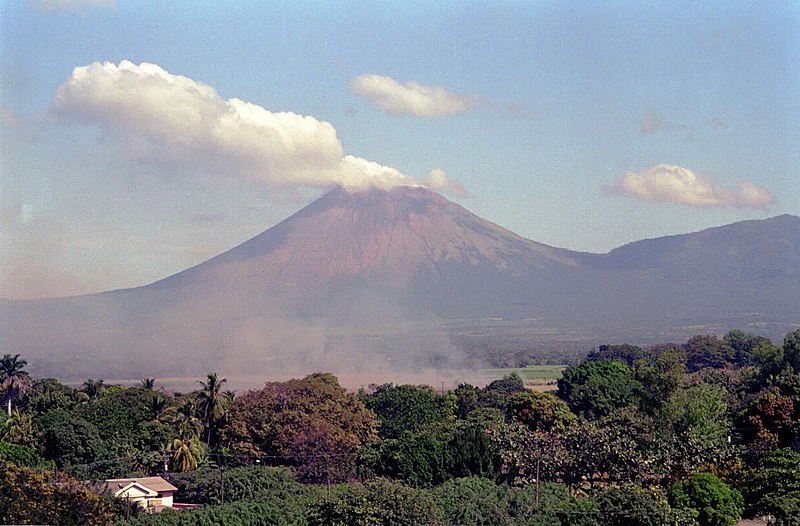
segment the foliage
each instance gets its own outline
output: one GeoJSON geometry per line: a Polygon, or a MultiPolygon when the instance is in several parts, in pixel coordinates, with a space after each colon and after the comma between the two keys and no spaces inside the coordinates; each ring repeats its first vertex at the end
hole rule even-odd
{"type": "Polygon", "coordinates": [[[481,392],[481,389],[470,384],[462,383],[453,391],[452,395],[454,396],[456,403],[456,416],[460,419],[466,419],[473,411],[479,407],[478,402],[478,398],[481,392]]]}
{"type": "Polygon", "coordinates": [[[341,487],[334,498],[311,505],[308,516],[308,525],[313,526],[341,525],[386,526],[414,526],[434,524],[440,519],[441,511],[433,499],[428,493],[410,488],[402,484],[384,479],[377,479],[363,484],[354,484],[341,487]]]}
{"type": "Polygon", "coordinates": [[[532,484],[523,488],[513,487],[477,477],[450,480],[431,490],[431,494],[442,511],[445,524],[458,524],[484,526],[549,526],[553,525],[586,526],[598,526],[593,513],[595,504],[587,500],[578,500],[570,495],[565,484],[542,483],[537,487],[532,484]]]}
{"type": "Polygon", "coordinates": [[[731,451],[727,438],[731,432],[731,423],[727,409],[725,388],[719,385],[700,384],[677,390],[663,405],[659,415],[661,430],[664,435],[661,439],[661,446],[664,452],[664,466],[672,476],[683,476],[698,470],[702,466],[710,464],[719,465],[727,458],[731,451]]]}
{"type": "Polygon", "coordinates": [[[105,394],[108,387],[103,379],[96,379],[88,378],[82,385],[80,391],[86,394],[89,399],[92,400],[101,396],[105,394]]]}
{"type": "Polygon", "coordinates": [[[735,363],[736,359],[736,353],[729,343],[725,340],[721,340],[712,335],[699,335],[691,337],[685,346],[687,357],[687,368],[691,371],[697,371],[706,368],[723,368],[730,363],[735,363]]]}
{"type": "Polygon", "coordinates": [[[62,473],[58,475],[47,471],[39,471],[5,462],[0,462],[0,522],[7,524],[64,524],[105,525],[110,524],[112,516],[103,502],[95,495],[72,478],[62,473]]]}
{"type": "Polygon", "coordinates": [[[527,391],[514,394],[510,399],[506,412],[507,419],[519,421],[534,431],[546,432],[557,431],[562,431],[577,422],[576,414],[572,413],[566,403],[550,393],[543,393],[532,391],[527,391]]]}
{"type": "Polygon", "coordinates": [[[302,379],[267,383],[261,391],[250,391],[238,397],[229,410],[228,421],[221,429],[222,435],[236,454],[250,455],[270,463],[301,467],[320,482],[345,480],[353,472],[355,456],[360,446],[376,438],[377,418],[356,396],[344,390],[333,375],[326,374],[313,374],[302,379]],[[336,467],[331,473],[326,466],[336,467]],[[326,473],[320,481],[319,473],[326,473]]]}
{"type": "Polygon", "coordinates": [[[769,510],[769,514],[776,519],[775,526],[800,526],[800,496],[788,496],[779,498],[771,497],[765,500],[765,508],[769,510]]]}
{"type": "Polygon", "coordinates": [[[552,481],[560,479],[564,474],[564,470],[567,464],[567,451],[562,438],[548,433],[531,431],[528,427],[518,422],[512,422],[487,430],[497,452],[499,471],[498,479],[512,485],[526,485],[534,482],[538,476],[540,480],[552,481]]]}
{"type": "Polygon", "coordinates": [[[586,359],[590,361],[617,361],[631,367],[638,361],[645,359],[649,353],[640,347],[627,344],[620,345],[602,345],[590,352],[586,359]]]}
{"type": "Polygon", "coordinates": [[[755,505],[760,513],[768,513],[774,510],[778,502],[794,499],[800,499],[800,453],[787,449],[777,449],[777,450],[765,452],[758,457],[753,475],[746,487],[744,492],[748,504],[755,505]]]}
{"type": "Polygon", "coordinates": [[[20,358],[19,354],[14,355],[4,354],[0,361],[0,392],[3,396],[3,401],[6,408],[7,415],[11,416],[12,407],[12,403],[15,397],[27,390],[31,383],[29,373],[24,369],[27,364],[26,360],[20,358]]]}
{"type": "Polygon", "coordinates": [[[449,463],[448,472],[450,476],[457,477],[481,476],[489,478],[494,478],[499,470],[495,459],[496,451],[494,445],[485,431],[480,426],[469,424],[458,429],[454,434],[449,443],[449,463]]]}
{"type": "Polygon", "coordinates": [[[434,499],[442,510],[444,519],[450,524],[467,524],[479,526],[499,526],[509,524],[509,518],[506,512],[508,505],[508,490],[506,486],[498,486],[493,481],[478,477],[470,477],[451,480],[435,488],[431,493],[434,499]]]}
{"type": "Polygon", "coordinates": [[[311,483],[329,483],[347,480],[353,476],[357,452],[360,446],[355,435],[345,433],[335,424],[318,419],[308,423],[306,428],[300,433],[295,434],[289,441],[285,450],[290,455],[290,461],[294,468],[295,477],[300,481],[311,483]]]}
{"type": "Polygon", "coordinates": [[[778,387],[773,387],[755,400],[743,411],[738,416],[744,430],[743,437],[757,449],[771,449],[778,447],[790,445],[795,434],[793,429],[796,423],[794,419],[795,407],[794,400],[790,397],[782,395],[778,387]]]}
{"type": "Polygon", "coordinates": [[[290,526],[305,525],[305,513],[306,503],[299,504],[283,501],[279,499],[272,499],[263,501],[242,501],[224,505],[192,510],[165,510],[157,514],[145,515],[124,522],[116,523],[120,526],[196,526],[228,525],[237,526],[290,526]]]}
{"type": "Polygon", "coordinates": [[[309,510],[308,522],[309,526],[381,526],[382,522],[378,514],[377,507],[369,501],[365,495],[353,495],[346,498],[342,498],[335,500],[326,500],[312,504],[309,510]]]}
{"type": "Polygon", "coordinates": [[[737,329],[727,332],[723,339],[733,350],[735,354],[735,364],[740,367],[748,365],[764,365],[759,355],[766,349],[770,347],[775,347],[769,339],[762,336],[759,336],[737,329]]]}
{"type": "MultiPolygon", "coordinates": [[[[800,376],[794,372],[792,359],[800,363],[800,332],[789,334],[780,347],[759,336],[731,330],[722,340],[712,336],[696,336],[683,345],[669,344],[646,349],[627,345],[601,346],[588,359],[564,371],[557,396],[527,390],[519,375],[509,375],[482,388],[464,384],[445,396],[426,386],[384,384],[371,393],[348,394],[329,373],[272,384],[240,396],[220,390],[224,382],[210,376],[199,391],[175,396],[153,390],[150,378],[139,387],[124,388],[89,379],[80,393],[51,379],[35,380],[17,393],[11,417],[0,411],[0,456],[19,465],[55,465],[81,477],[128,476],[130,470],[161,470],[161,449],[173,449],[172,470],[173,478],[180,500],[207,504],[207,509],[131,519],[131,524],[418,524],[488,524],[518,525],[681,524],[719,520],[709,509],[726,514],[742,504],[728,484],[744,493],[748,507],[777,516],[781,524],[795,524],[800,500],[800,424],[800,376]],[[668,506],[662,488],[679,479],[669,492],[674,507],[668,506]],[[339,484],[359,477],[364,484],[339,484]],[[203,442],[220,448],[206,453],[203,442]],[[701,369],[688,373],[685,363],[701,369]],[[718,498],[714,505],[697,504],[718,498]]],[[[116,501],[114,511],[119,518],[124,510],[116,501]]]]}
{"type": "Polygon", "coordinates": [[[227,469],[223,476],[219,469],[205,468],[173,475],[170,481],[177,489],[182,501],[210,505],[221,504],[223,483],[225,503],[246,500],[267,500],[273,497],[280,497],[286,500],[301,500],[311,494],[310,487],[299,484],[293,480],[290,472],[285,468],[278,468],[254,465],[227,469]]]}
{"type": "Polygon", "coordinates": [[[46,378],[42,379],[34,379],[30,387],[20,399],[20,405],[28,412],[34,414],[43,414],[56,409],[69,409],[76,403],[75,396],[75,390],[63,384],[52,378],[46,378]]]}
{"type": "Polygon", "coordinates": [[[114,442],[118,445],[122,443],[138,444],[140,426],[150,418],[150,400],[156,393],[139,388],[128,388],[117,390],[106,390],[104,395],[92,398],[86,403],[78,406],[73,410],[77,416],[93,424],[106,439],[114,442]]]}
{"type": "Polygon", "coordinates": [[[515,394],[525,392],[526,390],[523,379],[515,372],[498,380],[494,380],[478,393],[478,407],[487,408],[495,408],[505,412],[510,401],[515,394]]]}
{"type": "Polygon", "coordinates": [[[785,363],[792,368],[795,374],[800,374],[800,329],[799,329],[784,336],[783,349],[785,363]]]}
{"type": "Polygon", "coordinates": [[[450,417],[450,413],[447,401],[445,397],[436,393],[432,387],[424,386],[383,384],[377,387],[373,393],[360,396],[367,408],[375,412],[380,421],[380,434],[382,438],[397,438],[405,431],[411,429],[424,429],[429,426],[442,422],[450,417]]]}
{"type": "Polygon", "coordinates": [[[718,477],[709,473],[696,473],[686,479],[678,482],[669,487],[667,494],[670,502],[674,507],[697,510],[699,526],[726,526],[737,523],[745,509],[742,494],[720,481],[718,477]]]}
{"type": "Polygon", "coordinates": [[[0,462],[11,462],[19,466],[30,467],[39,467],[45,464],[44,460],[37,452],[34,448],[28,446],[9,443],[4,441],[0,441],[0,462]]]}
{"type": "Polygon", "coordinates": [[[640,359],[634,365],[635,376],[642,386],[641,391],[642,402],[641,407],[653,416],[679,387],[686,370],[684,362],[685,358],[676,349],[666,348],[658,351],[653,351],[651,360],[640,359]]]}
{"type": "Polygon", "coordinates": [[[685,434],[692,434],[710,442],[725,443],[730,430],[730,424],[727,414],[727,405],[725,399],[725,391],[723,387],[716,385],[700,384],[676,391],[667,401],[662,409],[661,414],[662,421],[668,428],[669,433],[677,436],[685,434]]]}
{"type": "Polygon", "coordinates": [[[653,439],[655,425],[652,418],[634,408],[625,408],[596,421],[584,422],[564,434],[563,446],[565,450],[566,465],[563,469],[565,481],[577,486],[586,482],[591,486],[601,483],[617,483],[659,479],[663,451],[653,439]]]}
{"type": "Polygon", "coordinates": [[[29,414],[21,412],[15,408],[2,424],[0,424],[0,440],[16,444],[29,446],[33,447],[37,445],[37,434],[33,422],[33,420],[29,414]]]}
{"type": "Polygon", "coordinates": [[[401,480],[415,488],[425,488],[440,484],[449,477],[448,468],[451,463],[449,457],[449,448],[430,434],[423,432],[419,433],[407,432],[396,439],[386,440],[375,446],[375,454],[370,456],[372,460],[367,467],[375,474],[379,476],[385,476],[401,480]]]}
{"type": "Polygon", "coordinates": [[[631,368],[617,361],[585,361],[577,366],[567,368],[558,382],[558,396],[567,403],[572,411],[584,418],[593,419],[608,415],[617,409],[630,405],[638,405],[639,395],[641,386],[635,378],[631,368]]]}
{"type": "Polygon", "coordinates": [[[95,426],[82,418],[76,417],[70,413],[62,410],[48,412],[38,423],[42,433],[41,445],[44,458],[54,460],[59,468],[62,468],[78,464],[89,464],[101,459],[106,455],[107,451],[104,442],[95,426]]]}
{"type": "Polygon", "coordinates": [[[675,515],[662,491],[656,488],[647,488],[634,484],[626,484],[621,486],[612,486],[603,491],[594,499],[598,509],[603,518],[602,525],[607,526],[661,526],[675,522],[675,515]]]}
{"type": "Polygon", "coordinates": [[[169,448],[172,452],[172,457],[170,466],[173,471],[183,472],[196,469],[201,458],[205,451],[203,446],[195,432],[190,426],[184,423],[179,426],[177,436],[169,443],[169,448]]]}
{"type": "Polygon", "coordinates": [[[202,420],[206,430],[206,446],[210,448],[211,444],[212,431],[216,425],[222,418],[225,413],[227,403],[226,399],[220,391],[223,384],[227,382],[226,378],[219,379],[217,372],[207,374],[207,382],[198,381],[201,385],[201,389],[196,393],[197,409],[202,416],[202,420]]]}

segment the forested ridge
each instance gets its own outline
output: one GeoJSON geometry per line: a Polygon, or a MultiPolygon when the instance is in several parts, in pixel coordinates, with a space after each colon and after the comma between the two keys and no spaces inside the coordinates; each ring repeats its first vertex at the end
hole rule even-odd
{"type": "Polygon", "coordinates": [[[143,378],[138,386],[124,387],[89,378],[77,390],[51,378],[31,378],[24,356],[5,354],[0,361],[0,394],[4,403],[0,419],[0,523],[159,525],[254,524],[297,525],[729,525],[744,517],[771,515],[779,525],[800,525],[800,330],[787,334],[781,344],[736,329],[721,337],[700,334],[681,344],[666,344],[645,348],[629,345],[604,345],[593,350],[578,364],[565,368],[554,392],[534,392],[514,373],[481,387],[463,384],[447,391],[424,385],[371,385],[354,393],[343,388],[332,374],[318,373],[240,393],[227,390],[224,376],[211,372],[189,393],[166,392],[155,378],[143,378]],[[178,490],[175,501],[205,505],[202,509],[165,511],[151,516],[135,506],[96,491],[95,480],[152,475],[165,476],[178,490]]]}

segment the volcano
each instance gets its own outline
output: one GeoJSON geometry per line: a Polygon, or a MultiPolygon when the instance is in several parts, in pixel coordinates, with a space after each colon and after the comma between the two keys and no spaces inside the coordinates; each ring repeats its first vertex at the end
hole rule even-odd
{"type": "Polygon", "coordinates": [[[0,302],[0,344],[4,352],[23,353],[37,375],[116,378],[202,374],[210,370],[270,376],[300,374],[321,370],[336,372],[463,366],[483,351],[522,346],[534,349],[583,348],[616,341],[643,344],[685,339],[696,333],[722,333],[736,327],[776,338],[793,329],[800,320],[800,217],[784,216],[762,221],[747,221],[692,234],[639,241],[604,254],[580,253],[536,243],[482,219],[436,193],[421,187],[400,187],[387,191],[375,189],[352,193],[338,188],[258,236],[197,266],[142,287],[71,298],[0,302]]]}

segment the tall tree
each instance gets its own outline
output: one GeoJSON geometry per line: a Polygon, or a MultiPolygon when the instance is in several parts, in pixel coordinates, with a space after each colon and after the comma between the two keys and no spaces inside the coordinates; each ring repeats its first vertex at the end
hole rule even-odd
{"type": "Polygon", "coordinates": [[[11,416],[13,398],[18,394],[24,392],[30,386],[31,382],[28,372],[24,369],[28,361],[19,358],[19,354],[14,355],[6,354],[0,360],[0,390],[3,394],[7,415],[11,416]]]}
{"type": "Polygon", "coordinates": [[[363,395],[362,400],[368,409],[374,411],[381,421],[380,433],[383,438],[398,438],[405,432],[412,429],[416,430],[442,423],[449,418],[450,414],[447,399],[433,390],[430,386],[401,385],[397,386],[389,383],[377,387],[374,393],[363,395]]]}
{"type": "Polygon", "coordinates": [[[184,472],[197,468],[200,459],[203,453],[203,447],[193,428],[188,424],[184,422],[179,425],[177,436],[173,439],[169,445],[173,454],[171,464],[174,471],[184,472]]]}
{"type": "Polygon", "coordinates": [[[638,405],[641,389],[641,385],[635,378],[633,370],[622,362],[605,360],[593,361],[586,360],[576,366],[567,368],[562,374],[562,378],[558,380],[558,396],[568,403],[571,410],[580,416],[590,420],[611,414],[615,410],[630,405],[638,405]]]}
{"type": "Polygon", "coordinates": [[[795,373],[800,373],[800,329],[799,329],[785,335],[783,347],[785,360],[787,364],[791,366],[795,373]]]}
{"type": "Polygon", "coordinates": [[[103,379],[96,380],[89,378],[83,384],[80,390],[88,396],[90,400],[99,397],[104,391],[106,386],[103,379]]]}
{"type": "Polygon", "coordinates": [[[20,412],[17,408],[12,413],[0,427],[0,439],[6,442],[21,445],[35,447],[37,443],[36,431],[34,425],[33,420],[29,414],[20,412]]]}
{"type": "Polygon", "coordinates": [[[226,406],[226,398],[224,394],[220,392],[222,385],[227,381],[225,378],[219,379],[217,372],[207,374],[207,382],[198,381],[202,386],[196,397],[198,405],[198,409],[202,415],[204,425],[205,425],[207,437],[207,442],[206,446],[210,447],[212,429],[217,421],[221,419],[225,412],[226,406]]]}
{"type": "Polygon", "coordinates": [[[303,465],[302,470],[307,474],[321,473],[315,468],[320,467],[325,471],[324,480],[338,481],[348,478],[355,468],[355,457],[360,447],[376,438],[377,418],[355,394],[348,392],[338,384],[336,377],[329,374],[317,373],[301,379],[267,383],[261,391],[249,391],[238,397],[231,407],[225,425],[220,428],[223,439],[230,443],[234,453],[266,458],[269,462],[295,466],[303,465]],[[313,463],[324,464],[315,467],[313,463]]]}

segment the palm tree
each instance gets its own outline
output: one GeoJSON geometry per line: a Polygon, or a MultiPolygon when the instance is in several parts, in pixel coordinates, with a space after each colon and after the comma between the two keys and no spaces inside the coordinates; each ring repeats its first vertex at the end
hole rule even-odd
{"type": "Polygon", "coordinates": [[[215,423],[224,415],[226,407],[224,395],[220,392],[221,386],[228,381],[224,378],[220,380],[216,372],[207,374],[207,382],[198,381],[202,387],[196,396],[199,411],[202,415],[204,424],[207,431],[207,442],[206,446],[210,448],[210,442],[212,429],[215,423]]]}
{"type": "Polygon", "coordinates": [[[159,421],[174,426],[179,429],[182,425],[186,425],[194,430],[195,435],[199,436],[203,429],[203,425],[199,418],[196,417],[197,409],[194,398],[186,398],[180,406],[169,406],[165,408],[158,418],[159,421]]]}
{"type": "Polygon", "coordinates": [[[156,379],[154,378],[146,378],[146,377],[140,379],[141,384],[141,388],[145,389],[146,390],[153,390],[154,388],[156,379]]]}
{"type": "Polygon", "coordinates": [[[105,384],[103,379],[96,380],[89,378],[83,384],[81,390],[82,391],[87,394],[90,399],[94,399],[101,395],[105,389],[105,384]]]}
{"type": "Polygon", "coordinates": [[[15,395],[22,393],[31,385],[31,381],[28,372],[23,370],[28,361],[19,358],[19,353],[13,356],[9,354],[5,354],[0,361],[0,390],[3,394],[6,407],[7,414],[10,418],[12,409],[12,401],[15,395]]]}
{"type": "Polygon", "coordinates": [[[171,465],[173,471],[184,472],[192,469],[196,469],[199,461],[203,454],[203,447],[197,435],[189,424],[184,422],[179,425],[178,434],[170,443],[169,448],[173,454],[171,465]]]}
{"type": "Polygon", "coordinates": [[[227,390],[223,392],[223,397],[225,405],[226,408],[230,407],[233,403],[235,400],[237,395],[236,391],[232,390],[227,390]]]}
{"type": "Polygon", "coordinates": [[[162,395],[158,393],[154,393],[149,400],[148,404],[152,422],[153,421],[159,421],[163,417],[166,410],[169,406],[167,401],[162,395]]]}

